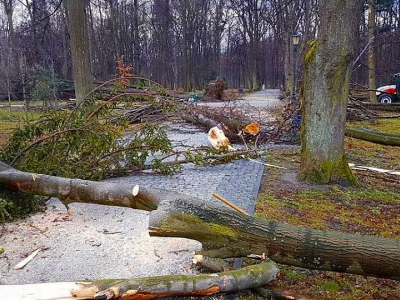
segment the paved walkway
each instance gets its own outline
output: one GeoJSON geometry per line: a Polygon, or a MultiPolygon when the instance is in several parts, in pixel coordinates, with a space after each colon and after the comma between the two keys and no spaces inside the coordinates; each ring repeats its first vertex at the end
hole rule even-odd
{"type": "MultiPolygon", "coordinates": [[[[4,225],[0,230],[0,247],[6,251],[0,256],[0,284],[20,284],[62,281],[90,280],[104,278],[123,278],[175,274],[190,274],[196,272],[191,267],[193,252],[201,249],[201,244],[196,241],[184,239],[149,237],[147,230],[149,213],[133,209],[80,203],[72,204],[73,213],[72,217],[67,217],[65,207],[56,199],[50,199],[46,212],[36,214],[24,220],[4,225]],[[27,265],[19,271],[12,268],[22,260],[21,255],[29,254],[39,247],[43,250],[27,265]]],[[[214,191],[251,214],[253,213],[260,183],[263,173],[263,164],[246,159],[240,159],[227,164],[197,168],[190,164],[186,165],[184,170],[172,176],[165,176],[150,174],[133,175],[125,178],[111,179],[122,184],[129,183],[174,190],[188,195],[219,202],[211,196],[214,191]]],[[[176,145],[208,145],[207,133],[194,126],[178,122],[170,125],[169,134],[176,145]]],[[[263,99],[261,95],[249,101],[261,108],[278,103],[276,99],[263,99]]]]}
{"type": "MultiPolygon", "coordinates": [[[[258,194],[258,190],[264,167],[262,158],[258,159],[259,163],[243,158],[225,164],[202,167],[195,167],[192,163],[184,165],[184,169],[173,175],[159,175],[151,173],[144,173],[123,178],[113,179],[111,181],[123,183],[138,184],[148,187],[161,188],[178,192],[206,200],[214,201],[222,205],[220,201],[214,198],[211,194],[214,192],[250,213],[253,213],[256,198],[258,194]]],[[[182,149],[182,144],[189,146],[209,146],[206,132],[198,127],[184,122],[175,122],[169,126],[169,138],[176,147],[182,149]]]]}

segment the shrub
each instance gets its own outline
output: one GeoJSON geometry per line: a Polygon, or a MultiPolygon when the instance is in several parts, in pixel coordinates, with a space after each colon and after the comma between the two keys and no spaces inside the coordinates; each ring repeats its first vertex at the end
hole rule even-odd
{"type": "Polygon", "coordinates": [[[44,200],[44,198],[26,194],[21,192],[10,191],[7,187],[0,186],[0,223],[3,223],[7,221],[11,221],[16,219],[25,217],[31,213],[38,211],[40,205],[44,200]]]}

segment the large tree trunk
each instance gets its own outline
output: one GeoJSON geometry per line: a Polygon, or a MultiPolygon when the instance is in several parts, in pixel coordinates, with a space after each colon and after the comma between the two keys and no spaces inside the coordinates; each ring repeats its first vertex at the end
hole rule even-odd
{"type": "Polygon", "coordinates": [[[400,281],[400,240],[358,235],[338,232],[317,230],[270,221],[240,214],[233,209],[185,195],[156,189],[144,189],[127,185],[109,185],[102,182],[76,181],[81,184],[73,184],[72,179],[64,179],[44,175],[20,172],[8,167],[4,164],[0,164],[0,183],[21,191],[42,195],[59,196],[65,204],[75,201],[116,205],[149,210],[156,209],[150,213],[149,234],[155,236],[182,237],[198,240],[204,245],[201,254],[211,257],[225,258],[230,257],[242,257],[252,254],[265,254],[274,261],[279,263],[313,269],[326,270],[395,279],[400,281]],[[101,200],[102,193],[106,200],[101,200]]]}
{"type": "Polygon", "coordinates": [[[76,99],[78,104],[84,101],[85,96],[92,90],[92,85],[93,81],[92,79],[91,64],[88,29],[87,30],[86,9],[86,1],[78,0],[68,0],[67,3],[70,31],[72,60],[76,99]]]}
{"type": "Polygon", "coordinates": [[[200,241],[204,247],[201,253],[206,256],[222,258],[247,256],[253,253],[258,254],[264,253],[272,260],[279,263],[312,269],[326,270],[340,272],[395,279],[400,280],[400,250],[400,240],[383,238],[338,232],[317,230],[270,221],[240,214],[228,208],[218,206],[205,201],[189,199],[186,197],[172,202],[161,202],[157,210],[150,213],[150,235],[157,236],[182,237],[194,239],[200,241]]]}
{"type": "Polygon", "coordinates": [[[348,96],[350,71],[349,67],[352,59],[354,32],[357,28],[355,23],[360,12],[360,6],[364,2],[360,0],[343,1],[337,0],[321,0],[319,4],[320,23],[318,40],[309,42],[310,48],[306,54],[304,84],[302,98],[302,110],[303,118],[301,134],[301,161],[300,178],[310,181],[322,183],[337,182],[346,184],[353,183],[357,180],[349,168],[344,151],[344,136],[346,117],[346,108],[348,96]]]}

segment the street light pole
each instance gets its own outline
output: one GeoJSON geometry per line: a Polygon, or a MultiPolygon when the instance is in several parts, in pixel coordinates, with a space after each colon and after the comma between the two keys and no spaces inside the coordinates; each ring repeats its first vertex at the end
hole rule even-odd
{"type": "Polygon", "coordinates": [[[300,39],[301,35],[301,33],[297,32],[292,35],[293,49],[293,73],[292,92],[292,102],[295,102],[296,100],[296,68],[297,52],[300,39]]]}

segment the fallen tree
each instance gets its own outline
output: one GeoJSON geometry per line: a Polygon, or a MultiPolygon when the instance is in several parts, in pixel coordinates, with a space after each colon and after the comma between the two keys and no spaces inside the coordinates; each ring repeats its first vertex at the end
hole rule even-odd
{"type": "Polygon", "coordinates": [[[14,285],[4,287],[0,289],[2,296],[6,299],[16,299],[24,295],[28,295],[34,299],[126,299],[151,299],[163,297],[192,295],[201,296],[209,295],[221,292],[228,292],[259,287],[275,279],[278,272],[278,269],[272,261],[268,260],[259,264],[253,265],[236,270],[210,274],[192,275],[177,275],[127,279],[99,280],[92,282],[73,283],[73,282],[51,283],[28,285],[22,290],[14,285]]]}
{"type": "MultiPolygon", "coordinates": [[[[21,172],[0,162],[0,183],[3,187],[27,193],[57,197],[65,204],[73,202],[83,202],[122,206],[151,211],[150,215],[149,232],[151,236],[182,237],[199,240],[204,247],[199,254],[215,258],[245,257],[254,254],[264,254],[274,262],[313,269],[333,271],[400,280],[400,240],[330,231],[323,231],[266,220],[241,214],[230,208],[185,195],[160,189],[149,189],[133,185],[126,185],[62,178],[40,174],[21,172]]],[[[109,287],[103,286],[96,291],[111,289],[115,286],[115,281],[108,281],[109,287]]],[[[217,280],[209,286],[219,286],[220,275],[208,277],[217,280]]],[[[251,271],[251,282],[256,282],[255,271],[251,271]]],[[[126,294],[127,299],[145,299],[136,297],[126,294]]],[[[119,289],[125,293],[134,287],[127,289],[119,289]]],[[[183,290],[186,285],[181,285],[183,290]]]]}
{"type": "Polygon", "coordinates": [[[243,215],[224,207],[219,207],[206,201],[188,199],[186,197],[169,202],[162,201],[157,210],[151,212],[149,227],[151,236],[185,237],[200,241],[204,247],[200,253],[206,256],[222,258],[247,256],[253,253],[265,253],[267,257],[278,263],[306,268],[364,275],[400,280],[400,271],[398,267],[400,263],[400,240],[331,231],[314,230],[309,228],[280,223],[243,215]]]}
{"type": "Polygon", "coordinates": [[[387,133],[381,132],[368,128],[352,129],[354,128],[346,128],[345,131],[345,135],[349,137],[353,137],[359,139],[369,141],[375,143],[394,146],[400,146],[400,135],[398,135],[387,133]]]}
{"type": "Polygon", "coordinates": [[[393,112],[400,111],[400,106],[398,103],[394,103],[386,104],[388,103],[383,104],[381,103],[375,104],[367,102],[363,102],[362,104],[369,109],[373,109],[379,111],[386,111],[393,112]]]}

